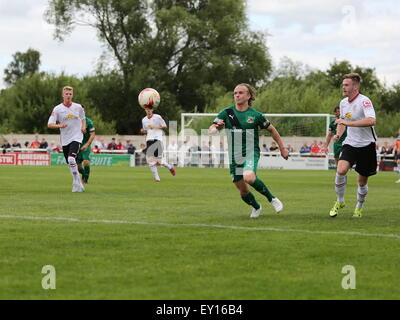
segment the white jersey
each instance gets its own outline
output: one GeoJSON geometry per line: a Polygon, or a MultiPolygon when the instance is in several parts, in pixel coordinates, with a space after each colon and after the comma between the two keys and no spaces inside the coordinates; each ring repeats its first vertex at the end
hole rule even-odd
{"type": "Polygon", "coordinates": [[[158,127],[163,126],[161,127],[166,127],[166,123],[165,122],[161,116],[157,114],[153,114],[151,118],[145,117],[142,120],[143,129],[147,130],[147,134],[146,141],[151,140],[158,140],[162,141],[163,139],[163,130],[161,129],[151,129],[147,126],[151,125],[153,127],[158,127]]]}
{"type": "Polygon", "coordinates": [[[79,104],[73,103],[69,108],[62,103],[54,107],[54,108],[52,113],[48,120],[48,124],[54,124],[58,123],[61,124],[65,123],[68,125],[64,128],[60,128],[60,133],[61,145],[65,146],[69,144],[74,141],[81,143],[83,139],[82,126],[82,122],[85,118],[84,108],[79,104]]]}
{"type": "MultiPolygon", "coordinates": [[[[374,108],[370,99],[362,94],[358,94],[351,102],[347,97],[340,102],[340,115],[342,119],[349,121],[356,121],[361,120],[365,118],[376,118],[374,108]]],[[[376,134],[373,126],[369,127],[357,127],[347,126],[347,136],[343,142],[343,145],[347,144],[356,147],[363,147],[368,145],[371,143],[376,141],[376,134]]]]}

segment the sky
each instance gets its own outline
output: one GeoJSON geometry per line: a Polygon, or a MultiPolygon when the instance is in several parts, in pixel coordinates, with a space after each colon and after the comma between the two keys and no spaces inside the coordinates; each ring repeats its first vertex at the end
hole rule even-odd
{"type": "MultiPolygon", "coordinates": [[[[247,11],[251,31],[268,33],[267,44],[274,66],[278,66],[282,58],[287,57],[296,62],[300,62],[313,69],[326,70],[334,60],[348,60],[353,65],[375,68],[378,78],[388,86],[400,83],[400,18],[400,1],[395,0],[248,0],[247,11]]],[[[97,39],[96,30],[86,26],[79,26],[62,42],[53,39],[54,27],[45,22],[43,15],[48,2],[47,0],[0,0],[0,88],[5,88],[3,71],[12,60],[12,55],[17,51],[24,52],[31,48],[41,52],[41,71],[54,72],[59,75],[63,70],[66,74],[81,76],[93,72],[104,49],[102,45],[97,39]]]]}

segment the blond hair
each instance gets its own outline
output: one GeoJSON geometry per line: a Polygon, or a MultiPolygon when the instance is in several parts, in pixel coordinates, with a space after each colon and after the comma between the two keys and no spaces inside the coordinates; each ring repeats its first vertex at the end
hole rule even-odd
{"type": "Polygon", "coordinates": [[[62,92],[67,91],[73,91],[73,87],[69,86],[64,86],[62,90],[62,92]]]}
{"type": "Polygon", "coordinates": [[[256,89],[252,86],[246,83],[242,83],[237,85],[238,86],[242,86],[246,87],[250,95],[250,97],[248,101],[248,105],[251,106],[253,101],[255,101],[256,89]]]}

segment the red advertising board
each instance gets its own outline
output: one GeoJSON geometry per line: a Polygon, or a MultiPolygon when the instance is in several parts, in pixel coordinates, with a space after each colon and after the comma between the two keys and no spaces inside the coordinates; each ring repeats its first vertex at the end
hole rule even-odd
{"type": "Polygon", "coordinates": [[[49,166],[50,164],[50,154],[48,153],[13,153],[9,153],[1,154],[0,157],[0,165],[40,165],[49,166]]]}
{"type": "Polygon", "coordinates": [[[1,153],[0,156],[0,165],[15,165],[16,163],[16,155],[14,154],[7,153],[5,154],[1,153]]]}

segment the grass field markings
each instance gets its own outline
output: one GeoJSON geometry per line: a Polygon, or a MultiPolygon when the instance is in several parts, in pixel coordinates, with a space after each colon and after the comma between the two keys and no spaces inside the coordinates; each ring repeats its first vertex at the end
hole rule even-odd
{"type": "Polygon", "coordinates": [[[194,227],[215,228],[236,230],[255,231],[291,232],[292,233],[318,234],[327,235],[346,235],[351,236],[372,237],[387,238],[400,239],[400,234],[394,234],[366,233],[354,231],[325,231],[315,230],[295,229],[291,229],[268,227],[252,227],[228,225],[212,224],[179,224],[160,222],[131,221],[125,220],[90,219],[88,220],[66,217],[39,217],[29,216],[7,215],[0,215],[0,218],[9,219],[37,220],[42,221],[60,221],[71,222],[94,223],[117,224],[123,224],[144,225],[155,226],[178,227],[194,227]]]}

